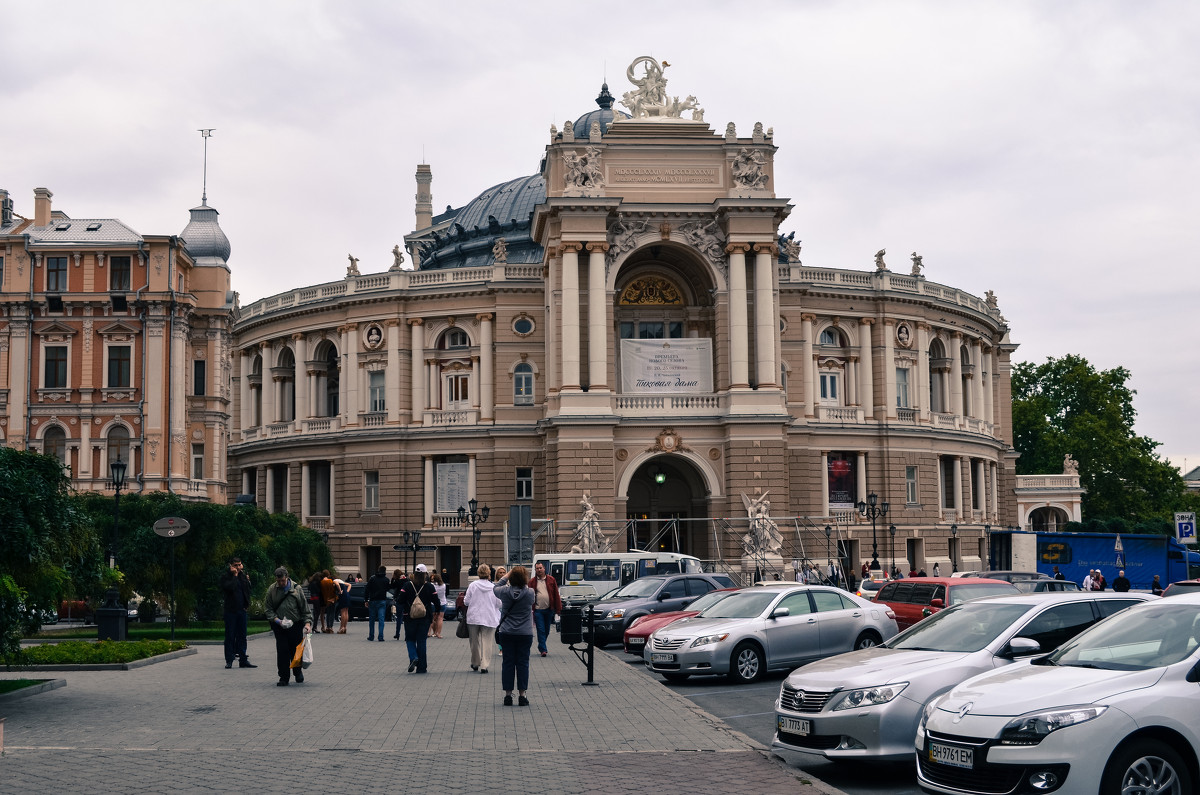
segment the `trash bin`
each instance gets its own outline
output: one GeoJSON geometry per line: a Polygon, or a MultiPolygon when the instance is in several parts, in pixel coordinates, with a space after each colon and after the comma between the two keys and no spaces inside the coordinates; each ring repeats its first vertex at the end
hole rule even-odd
{"type": "Polygon", "coordinates": [[[581,644],[583,640],[583,613],[582,608],[575,606],[564,606],[560,615],[560,640],[565,645],[581,644]]]}
{"type": "Polygon", "coordinates": [[[117,589],[109,589],[106,593],[106,601],[103,607],[96,610],[96,621],[99,640],[125,641],[127,636],[128,609],[118,603],[119,595],[117,589]]]}

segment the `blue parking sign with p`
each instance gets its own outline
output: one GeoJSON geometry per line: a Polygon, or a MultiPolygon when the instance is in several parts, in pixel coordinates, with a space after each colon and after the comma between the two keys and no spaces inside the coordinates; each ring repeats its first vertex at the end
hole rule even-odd
{"type": "Polygon", "coordinates": [[[1197,545],[1196,526],[1196,517],[1195,513],[1175,513],[1176,537],[1180,543],[1193,545],[1197,545]]]}

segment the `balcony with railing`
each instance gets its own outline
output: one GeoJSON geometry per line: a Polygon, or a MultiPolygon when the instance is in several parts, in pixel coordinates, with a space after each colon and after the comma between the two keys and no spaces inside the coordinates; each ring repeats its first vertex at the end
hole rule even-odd
{"type": "Polygon", "coordinates": [[[710,416],[724,413],[727,402],[726,396],[711,394],[683,395],[624,394],[615,396],[615,410],[618,415],[629,417],[645,417],[669,415],[673,417],[710,416]]]}
{"type": "Polygon", "coordinates": [[[841,406],[823,405],[818,407],[817,421],[822,422],[847,424],[845,423],[860,424],[865,421],[865,415],[863,409],[857,406],[841,406]]]}

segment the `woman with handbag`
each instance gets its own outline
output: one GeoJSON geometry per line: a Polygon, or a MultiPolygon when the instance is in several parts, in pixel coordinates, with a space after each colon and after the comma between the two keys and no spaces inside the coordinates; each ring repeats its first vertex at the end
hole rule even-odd
{"type": "Polygon", "coordinates": [[[500,621],[500,603],[493,592],[493,585],[490,581],[491,570],[487,564],[480,564],[477,570],[478,578],[469,585],[463,597],[471,656],[471,670],[486,674],[490,665],[495,644],[495,631],[500,621]]]}
{"type": "Polygon", "coordinates": [[[431,575],[431,580],[442,608],[432,616],[432,623],[430,629],[430,637],[438,638],[442,638],[442,631],[444,619],[444,610],[446,606],[446,600],[447,588],[440,575],[435,572],[431,575]]]}
{"type": "Polygon", "coordinates": [[[527,570],[522,566],[515,566],[494,587],[493,592],[503,608],[498,628],[501,645],[504,649],[502,669],[502,686],[506,693],[503,702],[505,706],[513,706],[512,695],[514,680],[519,694],[518,706],[529,706],[527,695],[529,672],[529,657],[534,637],[533,608],[536,598],[535,591],[526,587],[528,580],[527,570]]]}
{"type": "Polygon", "coordinates": [[[409,659],[408,673],[427,673],[426,643],[432,615],[442,608],[432,583],[427,582],[427,567],[420,563],[416,568],[412,581],[406,582],[398,597],[398,604],[403,604],[407,615],[405,621],[405,637],[409,659]]]}
{"type": "Polygon", "coordinates": [[[290,674],[298,684],[305,680],[301,667],[291,668],[297,647],[312,630],[312,623],[307,600],[300,585],[290,581],[286,567],[280,567],[275,570],[275,582],[269,587],[264,600],[264,611],[275,637],[277,654],[278,686],[288,686],[290,674]]]}

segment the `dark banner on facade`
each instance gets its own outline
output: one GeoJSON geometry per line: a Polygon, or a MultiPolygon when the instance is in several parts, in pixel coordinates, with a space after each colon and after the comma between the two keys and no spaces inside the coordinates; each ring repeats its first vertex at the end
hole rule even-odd
{"type": "Polygon", "coordinates": [[[828,470],[827,475],[829,502],[830,508],[854,508],[857,477],[856,476],[856,456],[840,453],[830,453],[828,457],[828,470]]]}

